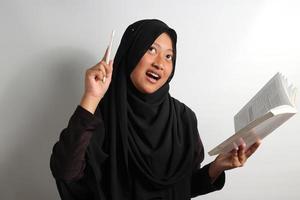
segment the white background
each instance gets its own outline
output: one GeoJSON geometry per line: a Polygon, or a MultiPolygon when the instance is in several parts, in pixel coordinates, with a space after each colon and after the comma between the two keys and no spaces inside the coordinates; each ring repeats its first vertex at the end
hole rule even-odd
{"type": "MultiPolygon", "coordinates": [[[[206,152],[233,133],[233,115],[278,71],[283,72],[296,86],[300,87],[300,1],[274,1],[255,0],[247,1],[229,0],[225,1],[217,0],[166,1],[116,0],[105,1],[87,0],[14,0],[6,1],[2,0],[0,4],[0,112],[0,199],[7,200],[22,199],[27,200],[40,199],[47,200],[60,199],[49,168],[49,160],[53,145],[58,139],[59,133],[65,126],[80,100],[83,90],[83,81],[85,69],[97,63],[102,56],[108,42],[111,30],[116,29],[116,41],[114,45],[114,54],[125,28],[134,21],[146,18],[157,18],[163,20],[178,32],[178,57],[175,76],[171,85],[171,94],[191,107],[197,114],[199,131],[205,146],[206,152]]],[[[265,139],[260,149],[247,163],[244,167],[227,172],[227,180],[223,190],[196,199],[217,200],[243,199],[241,200],[265,199],[280,200],[284,199],[295,200],[300,199],[300,144],[299,113],[265,139]]],[[[206,154],[205,164],[214,159],[206,154]]]]}

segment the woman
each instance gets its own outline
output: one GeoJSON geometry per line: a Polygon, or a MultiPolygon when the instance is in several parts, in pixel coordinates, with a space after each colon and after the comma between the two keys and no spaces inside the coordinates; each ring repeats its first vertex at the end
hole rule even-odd
{"type": "Polygon", "coordinates": [[[68,126],[61,134],[59,141],[55,144],[51,158],[51,169],[56,181],[59,192],[62,199],[83,199],[140,200],[161,199],[184,200],[221,189],[225,181],[225,175],[224,171],[242,166],[259,145],[259,141],[246,151],[243,144],[228,154],[220,155],[211,163],[201,168],[200,165],[204,158],[203,146],[198,133],[196,116],[192,110],[169,95],[169,84],[175,72],[176,50],[176,32],[164,23],[158,20],[141,20],[130,25],[124,33],[113,63],[106,64],[103,60],[87,71],[85,82],[85,92],[80,103],[70,120],[68,126]]]}

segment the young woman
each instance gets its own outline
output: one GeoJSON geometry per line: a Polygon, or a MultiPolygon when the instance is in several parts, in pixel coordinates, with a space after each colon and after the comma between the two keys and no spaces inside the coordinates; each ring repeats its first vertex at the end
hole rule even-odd
{"type": "Polygon", "coordinates": [[[93,67],[87,70],[85,78],[85,92],[80,104],[76,109],[70,120],[67,128],[62,131],[59,141],[55,144],[51,158],[51,169],[56,181],[60,195],[63,200],[96,199],[121,200],[148,200],[153,199],[184,200],[221,189],[225,182],[225,170],[243,166],[249,156],[255,152],[259,145],[259,141],[246,150],[244,144],[229,153],[220,155],[211,163],[200,168],[200,165],[204,158],[204,149],[197,128],[197,121],[195,113],[184,104],[169,95],[169,84],[175,72],[176,50],[176,32],[161,21],[153,19],[154,20],[141,20],[130,25],[124,33],[113,63],[106,64],[103,60],[93,67]]]}

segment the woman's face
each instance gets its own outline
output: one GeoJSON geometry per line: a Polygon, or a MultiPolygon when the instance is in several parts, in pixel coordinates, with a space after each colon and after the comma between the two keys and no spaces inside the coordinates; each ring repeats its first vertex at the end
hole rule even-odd
{"type": "Polygon", "coordinates": [[[140,60],[139,62],[130,75],[131,80],[134,85],[140,92],[149,94],[154,92],[164,85],[167,81],[173,69],[173,50],[172,43],[171,39],[168,34],[162,33],[154,42],[140,60]]]}

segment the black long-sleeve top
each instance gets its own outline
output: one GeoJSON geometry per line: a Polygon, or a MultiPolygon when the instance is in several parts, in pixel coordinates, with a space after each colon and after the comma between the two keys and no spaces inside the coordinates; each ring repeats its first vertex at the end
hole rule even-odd
{"type": "MultiPolygon", "coordinates": [[[[51,158],[50,165],[52,173],[56,181],[60,195],[63,200],[99,199],[99,193],[105,193],[106,188],[104,183],[104,188],[99,189],[95,176],[91,167],[87,161],[87,149],[91,139],[95,131],[104,132],[104,125],[101,116],[96,116],[87,111],[83,107],[78,106],[71,118],[67,127],[62,132],[58,141],[54,146],[51,158]]],[[[209,164],[201,168],[198,166],[194,169],[188,182],[186,181],[174,186],[179,190],[189,190],[191,198],[221,189],[224,185],[225,181],[225,173],[222,173],[212,184],[208,172],[209,164]]],[[[99,159],[103,161],[103,166],[109,157],[102,149],[101,145],[99,148],[99,159]]],[[[203,154],[203,150],[200,138],[196,141],[199,150],[198,154],[203,154]]],[[[135,187],[143,187],[141,182],[133,177],[135,187]]],[[[171,194],[164,195],[166,199],[172,199],[171,194]]],[[[104,167],[104,175],[107,168],[104,167]]],[[[138,194],[134,196],[138,199],[138,194]]]]}

